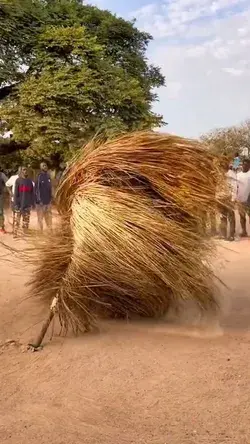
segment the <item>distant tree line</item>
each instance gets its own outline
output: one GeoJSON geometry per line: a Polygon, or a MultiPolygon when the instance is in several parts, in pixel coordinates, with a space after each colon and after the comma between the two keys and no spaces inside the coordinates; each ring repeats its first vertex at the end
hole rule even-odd
{"type": "Polygon", "coordinates": [[[237,151],[241,156],[248,157],[250,156],[250,120],[246,120],[246,121],[239,125],[223,128],[216,129],[208,133],[203,135],[201,138],[207,148],[216,154],[228,157],[232,159],[237,151]]]}

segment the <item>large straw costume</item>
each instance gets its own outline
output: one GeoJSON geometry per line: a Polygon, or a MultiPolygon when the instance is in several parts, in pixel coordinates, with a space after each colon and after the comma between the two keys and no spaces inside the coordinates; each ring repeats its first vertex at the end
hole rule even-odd
{"type": "Polygon", "coordinates": [[[201,219],[205,212],[216,209],[215,189],[219,173],[212,157],[197,142],[166,134],[151,132],[141,132],[127,135],[103,144],[90,143],[71,164],[58,191],[57,200],[60,213],[60,221],[53,233],[44,239],[38,249],[38,256],[30,290],[48,303],[57,293],[59,315],[62,325],[75,331],[89,329],[102,317],[119,317],[130,318],[138,315],[144,317],[161,317],[172,307],[177,308],[185,301],[194,301],[201,310],[214,310],[217,306],[216,295],[214,291],[214,277],[208,263],[212,245],[201,230],[201,219]]]}

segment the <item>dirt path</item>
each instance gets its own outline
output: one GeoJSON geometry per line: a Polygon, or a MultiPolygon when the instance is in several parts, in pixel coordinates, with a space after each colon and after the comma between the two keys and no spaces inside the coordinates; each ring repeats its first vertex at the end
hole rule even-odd
{"type": "MultiPolygon", "coordinates": [[[[222,250],[221,254],[225,260],[225,268],[219,271],[231,289],[226,291],[227,309],[221,320],[222,329],[215,325],[208,330],[200,330],[183,326],[169,326],[163,323],[155,324],[111,324],[103,326],[103,333],[79,338],[55,338],[39,353],[27,353],[20,347],[10,344],[0,351],[1,366],[0,444],[41,444],[50,442],[54,444],[122,444],[249,444],[250,434],[250,328],[249,261],[250,241],[241,241],[233,245],[235,252],[222,250]]],[[[29,272],[6,261],[0,267],[0,340],[18,339],[25,344],[39,329],[37,322],[43,319],[44,312],[34,301],[25,299],[24,285],[29,272]]]]}

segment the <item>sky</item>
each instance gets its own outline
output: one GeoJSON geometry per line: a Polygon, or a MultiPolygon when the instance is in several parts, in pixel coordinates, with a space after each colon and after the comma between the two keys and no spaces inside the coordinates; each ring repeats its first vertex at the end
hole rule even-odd
{"type": "Polygon", "coordinates": [[[250,117],[250,0],[240,0],[137,0],[94,0],[89,2],[103,9],[107,9],[126,19],[136,18],[136,25],[139,29],[147,31],[154,37],[154,41],[150,44],[147,55],[150,61],[161,67],[163,73],[166,79],[166,87],[158,89],[159,101],[153,107],[154,111],[163,115],[168,125],[165,129],[169,132],[188,137],[197,137],[215,128],[238,124],[250,117]]]}

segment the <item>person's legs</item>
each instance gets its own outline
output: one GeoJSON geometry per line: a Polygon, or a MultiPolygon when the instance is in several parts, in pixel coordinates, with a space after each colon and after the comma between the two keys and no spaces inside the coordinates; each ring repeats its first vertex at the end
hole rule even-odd
{"type": "Polygon", "coordinates": [[[235,213],[233,209],[229,209],[228,211],[229,229],[230,229],[229,240],[234,240],[235,236],[236,222],[235,217],[235,213]]]}
{"type": "Polygon", "coordinates": [[[18,236],[19,227],[20,227],[21,216],[21,212],[20,211],[16,211],[14,212],[13,225],[13,236],[16,237],[18,236]]]}
{"type": "Polygon", "coordinates": [[[250,222],[250,205],[248,202],[245,206],[246,215],[248,216],[249,224],[250,222]]]}
{"type": "Polygon", "coordinates": [[[15,219],[16,215],[14,207],[14,203],[12,202],[11,202],[12,218],[12,233],[14,233],[14,227],[15,219]]]}
{"type": "Polygon", "coordinates": [[[22,225],[24,233],[26,233],[27,232],[29,228],[30,218],[30,210],[25,210],[22,215],[23,219],[23,223],[22,225]]]}
{"type": "Polygon", "coordinates": [[[44,206],[42,205],[38,205],[37,208],[37,213],[38,225],[40,230],[43,231],[43,224],[44,210],[44,206]]]}
{"type": "Polygon", "coordinates": [[[13,209],[13,214],[12,212],[13,216],[12,229],[12,230],[13,235],[15,231],[16,217],[17,215],[15,211],[13,209]]]}
{"type": "Polygon", "coordinates": [[[4,221],[4,198],[3,194],[0,194],[0,230],[3,231],[5,230],[4,221]]]}
{"type": "Polygon", "coordinates": [[[227,237],[227,222],[228,212],[227,208],[223,205],[221,205],[220,208],[220,234],[225,240],[227,237]]]}
{"type": "Polygon", "coordinates": [[[211,231],[211,234],[212,236],[216,236],[217,232],[216,221],[216,214],[215,210],[212,210],[210,214],[211,231]]]}
{"type": "Polygon", "coordinates": [[[45,222],[48,228],[51,229],[52,229],[52,212],[51,205],[47,205],[45,208],[44,214],[45,222]]]}
{"type": "Polygon", "coordinates": [[[243,237],[247,237],[246,222],[246,210],[244,204],[241,204],[239,207],[240,222],[242,233],[241,231],[241,236],[243,237]]]}

